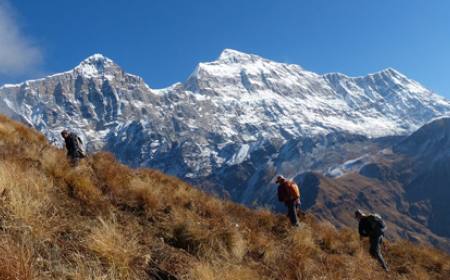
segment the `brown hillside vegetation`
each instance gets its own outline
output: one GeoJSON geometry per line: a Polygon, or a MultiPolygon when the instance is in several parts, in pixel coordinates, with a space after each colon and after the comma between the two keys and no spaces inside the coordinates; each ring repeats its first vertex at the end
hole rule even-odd
{"type": "Polygon", "coordinates": [[[392,271],[386,274],[368,254],[368,244],[360,242],[357,233],[352,229],[337,230],[330,224],[317,222],[312,216],[305,216],[305,226],[299,230],[292,229],[284,215],[276,215],[266,210],[251,210],[236,204],[211,197],[177,179],[149,169],[130,169],[118,163],[109,153],[99,153],[91,156],[75,168],[69,167],[63,151],[50,146],[42,135],[4,117],[0,117],[0,279],[200,279],[440,279],[450,279],[450,257],[434,249],[405,242],[387,243],[385,255],[392,271]]]}
{"type": "MultiPolygon", "coordinates": [[[[330,178],[318,173],[310,172],[304,177],[308,179],[302,181],[303,192],[304,196],[315,202],[313,206],[307,210],[312,212],[317,219],[328,221],[335,225],[344,226],[354,226],[353,211],[356,207],[360,207],[368,211],[372,209],[381,215],[387,224],[389,230],[386,235],[390,240],[405,239],[413,240],[423,244],[433,244],[437,247],[445,251],[450,252],[450,244],[449,240],[441,236],[436,235],[427,227],[427,223],[416,218],[404,209],[408,209],[409,203],[405,196],[405,186],[394,180],[380,180],[366,177],[356,172],[351,172],[337,178],[330,178]],[[310,195],[315,192],[315,195],[310,195]]],[[[404,171],[411,170],[403,166],[404,171]]],[[[434,188],[435,184],[428,184],[434,188]]],[[[447,221],[441,219],[442,224],[447,221]]]]}

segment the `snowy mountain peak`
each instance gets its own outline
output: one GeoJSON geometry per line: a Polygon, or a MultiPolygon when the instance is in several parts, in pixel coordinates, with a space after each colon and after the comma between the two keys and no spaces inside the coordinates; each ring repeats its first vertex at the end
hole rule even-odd
{"type": "MultiPolygon", "coordinates": [[[[267,87],[270,78],[281,79],[281,83],[285,82],[288,83],[296,82],[291,79],[298,77],[303,70],[299,65],[287,64],[273,61],[253,54],[249,54],[230,49],[224,49],[217,60],[207,62],[199,63],[194,71],[189,78],[187,82],[191,84],[192,80],[201,81],[200,84],[207,83],[209,88],[220,88],[229,84],[238,85],[246,91],[253,91],[253,89],[267,87]]],[[[238,94],[237,90],[233,92],[238,94]]]]}
{"type": "Polygon", "coordinates": [[[87,78],[99,77],[103,77],[110,78],[113,76],[114,72],[121,68],[110,59],[101,54],[97,53],[90,56],[81,62],[78,66],[74,68],[74,71],[83,76],[87,78]]]}
{"type": "Polygon", "coordinates": [[[409,80],[406,76],[395,69],[390,67],[380,71],[369,74],[366,76],[356,76],[358,77],[349,76],[339,72],[332,72],[324,74],[323,76],[327,78],[342,79],[370,79],[379,78],[384,79],[389,78],[387,79],[397,78],[409,80]]]}
{"type": "Polygon", "coordinates": [[[83,60],[81,63],[102,63],[113,62],[112,60],[102,54],[98,53],[96,53],[92,55],[83,60]]]}
{"type": "Polygon", "coordinates": [[[367,75],[370,77],[376,77],[394,79],[392,78],[404,80],[409,80],[407,77],[395,69],[390,67],[372,74],[367,75]]]}
{"type": "Polygon", "coordinates": [[[220,55],[218,61],[222,62],[235,63],[240,63],[253,62],[259,59],[263,59],[263,58],[256,55],[244,53],[236,50],[230,49],[224,49],[220,55]]]}
{"type": "Polygon", "coordinates": [[[400,72],[393,68],[389,67],[390,68],[387,68],[381,71],[381,73],[383,73],[394,76],[404,76],[404,75],[400,73],[400,72]]]}

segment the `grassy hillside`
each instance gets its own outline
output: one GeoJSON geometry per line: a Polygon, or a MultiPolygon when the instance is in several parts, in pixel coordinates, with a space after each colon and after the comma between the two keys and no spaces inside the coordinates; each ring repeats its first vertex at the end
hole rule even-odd
{"type": "MultiPolygon", "coordinates": [[[[330,178],[317,173],[308,172],[300,182],[303,188],[303,197],[310,202],[303,205],[310,206],[309,211],[314,214],[317,219],[328,221],[335,225],[347,226],[351,227],[355,225],[353,214],[354,208],[373,209],[383,217],[389,229],[386,235],[389,239],[406,239],[429,245],[433,244],[438,248],[450,252],[450,244],[449,239],[436,234],[430,229],[427,221],[421,220],[419,215],[414,216],[409,209],[417,209],[407,198],[408,187],[394,179],[372,178],[353,172],[344,175],[336,178],[330,178]]],[[[386,170],[392,171],[393,176],[401,177],[391,170],[402,169],[403,175],[412,169],[407,167],[408,160],[399,161],[403,166],[393,168],[379,163],[367,165],[381,167],[386,166],[386,170]]],[[[446,221],[442,218],[438,220],[445,225],[446,221]]],[[[426,212],[431,218],[433,213],[426,212]]],[[[435,188],[436,184],[427,184],[435,188]]],[[[446,193],[441,192],[444,198],[446,193]]],[[[431,209],[438,212],[435,208],[431,209]]],[[[424,197],[423,201],[427,201],[424,197]]]]}
{"type": "Polygon", "coordinates": [[[392,270],[387,275],[368,254],[368,243],[360,241],[354,229],[336,230],[331,224],[318,222],[311,216],[304,217],[305,227],[299,230],[292,229],[284,215],[276,215],[266,210],[253,211],[236,204],[211,197],[177,179],[149,169],[130,169],[118,163],[110,154],[100,153],[93,155],[76,168],[69,167],[63,151],[50,146],[41,134],[0,116],[0,279],[200,279],[438,279],[450,279],[450,257],[433,249],[404,242],[387,243],[385,256],[392,270]]]}

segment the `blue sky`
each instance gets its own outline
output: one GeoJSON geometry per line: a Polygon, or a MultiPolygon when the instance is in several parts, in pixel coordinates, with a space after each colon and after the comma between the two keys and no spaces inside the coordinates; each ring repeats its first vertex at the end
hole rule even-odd
{"type": "Polygon", "coordinates": [[[340,72],[353,76],[363,75],[389,67],[396,69],[442,95],[450,97],[450,1],[388,0],[294,1],[200,0],[196,1],[94,0],[60,1],[0,0],[0,83],[15,82],[25,78],[33,78],[70,69],[91,54],[99,52],[113,59],[127,71],[142,76],[151,87],[160,88],[186,79],[198,62],[215,60],[225,47],[257,54],[276,61],[298,64],[307,69],[318,73],[340,72]]]}

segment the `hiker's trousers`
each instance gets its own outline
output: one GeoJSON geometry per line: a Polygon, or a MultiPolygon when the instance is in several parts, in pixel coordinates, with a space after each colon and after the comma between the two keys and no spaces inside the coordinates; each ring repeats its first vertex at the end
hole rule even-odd
{"type": "Polygon", "coordinates": [[[378,260],[385,270],[387,270],[387,265],[382,255],[381,251],[381,247],[383,240],[383,233],[379,233],[381,234],[375,234],[370,236],[370,254],[375,258],[378,260]]]}
{"type": "Polygon", "coordinates": [[[292,225],[297,226],[299,225],[298,218],[297,214],[300,209],[300,202],[297,198],[297,200],[293,200],[286,203],[286,205],[288,209],[288,216],[292,224],[292,225]]]}

